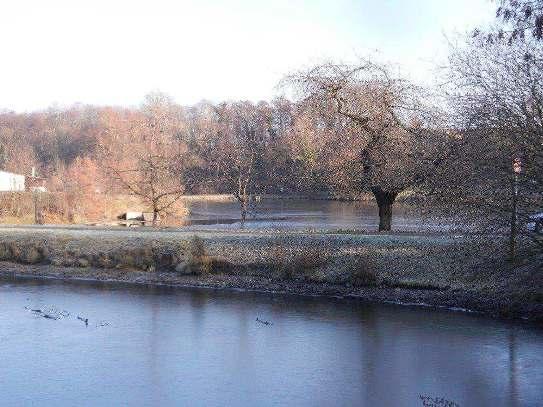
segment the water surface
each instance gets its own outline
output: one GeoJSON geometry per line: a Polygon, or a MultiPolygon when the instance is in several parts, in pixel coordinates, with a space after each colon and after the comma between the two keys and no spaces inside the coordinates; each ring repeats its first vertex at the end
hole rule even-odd
{"type": "Polygon", "coordinates": [[[543,330],[527,323],[509,323],[461,313],[323,298],[309,298],[218,290],[138,287],[128,285],[30,280],[0,280],[0,405],[91,406],[121,405],[166,406],[182,405],[239,406],[422,406],[420,395],[445,398],[462,406],[541,406],[543,401],[543,330]],[[43,318],[29,309],[45,310],[60,318],[56,320],[43,318]],[[274,324],[266,326],[254,320],[258,317],[274,324]],[[87,327],[77,316],[90,319],[87,327]]]}
{"type": "MultiPolygon", "coordinates": [[[[284,229],[344,229],[377,230],[379,221],[378,214],[378,209],[375,202],[357,201],[302,200],[298,199],[264,199],[256,205],[245,225],[248,229],[261,229],[265,228],[284,229]]],[[[239,228],[239,204],[234,201],[191,201],[186,203],[191,210],[186,223],[193,225],[213,227],[219,225],[223,228],[239,228]]],[[[452,228],[460,229],[462,225],[456,224],[451,220],[423,214],[415,207],[399,203],[394,206],[392,224],[393,230],[406,231],[448,231],[452,228]]]]}

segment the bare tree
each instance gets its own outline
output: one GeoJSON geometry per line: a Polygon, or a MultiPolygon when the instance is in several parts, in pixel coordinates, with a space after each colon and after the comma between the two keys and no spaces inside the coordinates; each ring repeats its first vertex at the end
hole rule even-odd
{"type": "Polygon", "coordinates": [[[153,225],[156,225],[159,214],[169,209],[183,194],[184,188],[180,171],[186,159],[187,149],[180,136],[181,128],[181,109],[166,96],[159,93],[154,93],[147,96],[140,113],[136,115],[131,115],[129,123],[123,123],[121,128],[109,127],[101,142],[102,154],[106,168],[111,177],[127,192],[138,197],[151,208],[153,215],[153,225]]]}
{"type": "Polygon", "coordinates": [[[322,114],[324,127],[334,127],[340,138],[336,144],[336,150],[345,154],[336,156],[336,168],[347,171],[353,178],[353,187],[360,191],[368,190],[372,192],[379,208],[379,231],[391,231],[393,204],[400,193],[423,183],[426,178],[432,175],[434,169],[442,160],[434,141],[446,135],[428,127],[430,110],[424,109],[419,89],[407,81],[393,74],[390,68],[367,60],[356,66],[328,63],[287,77],[287,83],[293,85],[301,94],[301,103],[322,114]]]}
{"type": "Polygon", "coordinates": [[[523,41],[510,44],[489,43],[483,39],[475,38],[468,45],[455,48],[450,56],[450,97],[456,116],[456,126],[460,132],[456,164],[449,175],[447,200],[468,208],[475,215],[474,219],[491,220],[494,232],[509,227],[509,250],[511,257],[515,257],[518,236],[527,236],[541,246],[541,237],[529,230],[530,217],[542,208],[543,178],[543,45],[536,41],[523,41]]]}
{"type": "Polygon", "coordinates": [[[239,203],[242,226],[249,212],[251,203],[255,201],[255,195],[262,193],[261,175],[264,168],[264,147],[269,135],[269,120],[261,106],[256,106],[248,102],[222,104],[218,109],[219,119],[219,130],[216,148],[218,176],[222,181],[227,189],[231,191],[239,203]]]}

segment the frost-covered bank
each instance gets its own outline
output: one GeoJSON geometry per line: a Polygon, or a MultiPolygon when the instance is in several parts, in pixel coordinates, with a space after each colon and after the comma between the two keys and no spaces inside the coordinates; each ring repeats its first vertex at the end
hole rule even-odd
{"type": "Polygon", "coordinates": [[[370,300],[415,303],[469,309],[495,315],[543,319],[543,277],[539,266],[534,261],[512,267],[494,255],[494,246],[474,237],[418,235],[325,234],[293,232],[199,232],[176,230],[159,231],[153,230],[131,231],[120,229],[73,228],[45,229],[5,228],[0,243],[0,271],[5,275],[21,275],[125,281],[155,284],[190,285],[220,288],[226,287],[316,295],[335,295],[359,297],[370,300]]]}

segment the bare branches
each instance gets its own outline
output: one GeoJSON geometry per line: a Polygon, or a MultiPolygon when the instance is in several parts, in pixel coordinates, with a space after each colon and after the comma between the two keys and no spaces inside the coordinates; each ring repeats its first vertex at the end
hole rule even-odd
{"type": "MultiPolygon", "coordinates": [[[[445,136],[444,132],[431,125],[435,118],[434,109],[427,108],[428,103],[423,103],[422,90],[400,77],[392,74],[392,68],[364,59],[356,66],[328,63],[288,76],[284,82],[293,86],[302,97],[300,103],[309,109],[318,111],[329,122],[335,127],[339,137],[358,141],[349,145],[349,149],[355,148],[357,152],[354,158],[362,171],[355,170],[358,185],[353,186],[360,190],[368,190],[373,192],[385,218],[391,216],[391,210],[381,208],[381,205],[392,205],[397,195],[403,190],[417,186],[433,174],[433,168],[446,160],[435,147],[434,139],[445,136]],[[426,165],[428,160],[432,160],[432,166],[426,165]]],[[[336,159],[346,166],[350,151],[338,155],[336,159]]],[[[390,218],[380,225],[381,230],[390,230],[390,218]]]]}
{"type": "MultiPolygon", "coordinates": [[[[529,39],[530,37],[538,41],[543,40],[543,0],[497,0],[498,6],[496,13],[496,17],[500,24],[496,29],[486,34],[486,41],[490,43],[504,42],[511,46],[516,42],[521,42],[529,39]]],[[[482,34],[480,30],[476,30],[474,35],[479,36],[482,34]]]]}
{"type": "Polygon", "coordinates": [[[218,110],[218,135],[213,153],[214,159],[217,164],[218,176],[224,187],[231,192],[240,204],[241,221],[244,222],[249,211],[249,206],[255,194],[262,193],[262,181],[265,164],[264,159],[266,145],[270,142],[271,134],[271,119],[268,114],[267,105],[256,106],[249,102],[222,104],[218,110]]]}
{"type": "Polygon", "coordinates": [[[540,211],[542,206],[543,142],[543,124],[541,117],[543,94],[543,44],[533,41],[522,41],[505,44],[501,42],[487,42],[475,37],[465,47],[452,49],[450,60],[450,79],[457,86],[449,93],[456,116],[456,125],[462,136],[459,140],[455,166],[447,176],[448,193],[443,189],[444,195],[451,204],[461,204],[471,202],[471,211],[476,213],[474,220],[493,218],[495,230],[508,228],[511,236],[511,253],[514,254],[517,235],[533,235],[526,226],[530,215],[540,211]],[[512,164],[516,162],[521,164],[517,171],[512,164]]]}
{"type": "Polygon", "coordinates": [[[108,136],[103,138],[101,142],[101,150],[107,172],[122,188],[131,194],[140,197],[144,203],[148,204],[154,214],[153,221],[157,222],[158,214],[170,208],[182,195],[184,191],[181,172],[184,162],[187,149],[185,145],[178,137],[182,111],[163,94],[151,94],[147,98],[142,110],[142,114],[132,118],[129,124],[120,123],[118,127],[108,127],[108,136]]]}

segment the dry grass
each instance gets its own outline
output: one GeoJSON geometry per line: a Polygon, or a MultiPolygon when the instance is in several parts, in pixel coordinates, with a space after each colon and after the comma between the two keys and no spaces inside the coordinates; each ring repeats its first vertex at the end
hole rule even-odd
{"type": "Polygon", "coordinates": [[[0,216],[0,223],[4,224],[13,225],[23,225],[34,224],[34,215],[23,215],[18,217],[16,216],[0,216]]]}
{"type": "MultiPolygon", "coordinates": [[[[119,214],[129,211],[151,212],[150,208],[143,204],[138,197],[127,195],[117,195],[95,194],[91,196],[81,196],[73,194],[48,192],[39,194],[37,200],[41,218],[39,223],[48,224],[74,224],[107,223],[116,222],[119,214]]],[[[0,223],[9,224],[35,224],[34,195],[30,192],[5,192],[0,194],[0,223]]],[[[169,226],[177,225],[189,212],[185,203],[180,201],[175,203],[163,217],[161,224],[169,226]]]]}
{"type": "Polygon", "coordinates": [[[24,192],[0,192],[0,217],[10,220],[18,219],[31,218],[33,221],[34,213],[34,206],[32,194],[24,192]]]}
{"type": "Polygon", "coordinates": [[[46,262],[49,252],[45,244],[41,243],[29,243],[19,244],[15,242],[0,242],[0,260],[9,260],[27,264],[36,264],[46,262]]]}

